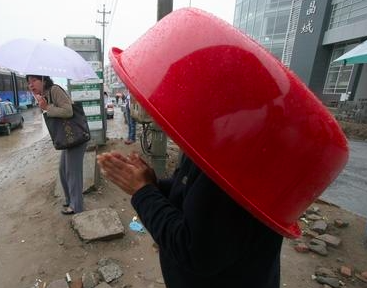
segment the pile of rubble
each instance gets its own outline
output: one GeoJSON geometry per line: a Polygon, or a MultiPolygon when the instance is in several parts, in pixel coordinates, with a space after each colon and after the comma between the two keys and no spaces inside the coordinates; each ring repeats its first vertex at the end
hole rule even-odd
{"type": "MultiPolygon", "coordinates": [[[[124,237],[125,233],[125,228],[122,224],[116,210],[109,208],[100,208],[76,214],[71,218],[71,226],[85,244],[95,241],[106,240],[110,240],[124,237]]],[[[68,272],[64,278],[55,280],[48,283],[38,278],[35,283],[31,288],[111,288],[110,284],[116,283],[123,274],[122,266],[119,260],[108,258],[101,258],[97,264],[97,268],[93,270],[87,267],[81,277],[76,277],[74,280],[68,272]]],[[[163,279],[156,279],[155,282],[159,284],[164,284],[163,279]]],[[[124,288],[131,288],[133,285],[127,284],[120,287],[124,288]]],[[[135,218],[131,223],[139,223],[135,218]]],[[[144,275],[136,275],[136,277],[144,277],[144,275]]],[[[62,245],[65,243],[60,243],[58,244],[62,245]]]]}
{"type": "MultiPolygon", "coordinates": [[[[332,223],[322,214],[320,208],[317,206],[311,206],[300,219],[303,230],[302,237],[293,242],[295,250],[299,253],[314,253],[326,257],[336,249],[342,249],[342,242],[341,238],[337,236],[350,226],[348,222],[341,219],[335,219],[332,223]]],[[[340,264],[338,269],[326,267],[316,267],[315,274],[311,276],[314,280],[323,285],[323,288],[336,288],[346,286],[348,282],[360,281],[367,284],[367,271],[361,271],[345,265],[343,265],[343,259],[337,259],[340,264]]]]}
{"type": "MultiPolygon", "coordinates": [[[[60,279],[53,281],[47,285],[46,282],[38,281],[37,287],[58,288],[108,288],[112,287],[108,284],[115,280],[119,278],[123,275],[122,269],[117,260],[102,258],[98,263],[98,267],[97,271],[91,271],[84,273],[81,278],[73,279],[71,278],[69,273],[66,273],[65,279],[60,279]]],[[[129,288],[129,285],[125,285],[124,288],[129,288]]]]}

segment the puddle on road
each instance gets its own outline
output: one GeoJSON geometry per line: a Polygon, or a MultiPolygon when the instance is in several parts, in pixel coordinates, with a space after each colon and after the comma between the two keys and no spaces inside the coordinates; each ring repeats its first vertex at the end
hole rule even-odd
{"type": "Polygon", "coordinates": [[[25,148],[40,140],[46,136],[48,136],[48,131],[46,126],[42,118],[41,111],[36,107],[22,111],[22,114],[25,121],[23,128],[17,128],[11,131],[11,135],[0,134],[0,160],[2,159],[1,154],[6,154],[11,153],[20,149],[25,148]]]}

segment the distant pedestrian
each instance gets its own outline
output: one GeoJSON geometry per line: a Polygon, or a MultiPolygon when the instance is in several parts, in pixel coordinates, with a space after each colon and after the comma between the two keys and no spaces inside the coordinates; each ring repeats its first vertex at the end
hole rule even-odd
{"type": "Polygon", "coordinates": [[[127,145],[133,144],[136,140],[136,121],[131,115],[131,96],[129,91],[127,89],[126,98],[126,114],[128,129],[128,136],[124,143],[127,145]]]}
{"type": "Polygon", "coordinates": [[[121,110],[123,113],[124,120],[124,124],[128,124],[127,110],[126,105],[127,107],[127,98],[125,94],[123,93],[121,97],[121,110]]]}
{"type": "Polygon", "coordinates": [[[119,97],[117,93],[115,95],[116,106],[118,106],[119,102],[119,97]]]}

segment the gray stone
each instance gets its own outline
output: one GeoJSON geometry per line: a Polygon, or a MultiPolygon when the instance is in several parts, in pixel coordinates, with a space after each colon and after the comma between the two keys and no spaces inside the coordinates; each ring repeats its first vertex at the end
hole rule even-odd
{"type": "Polygon", "coordinates": [[[328,234],[323,234],[316,237],[316,238],[325,242],[329,245],[333,247],[338,247],[341,243],[341,239],[335,236],[328,234]]]}
{"type": "Polygon", "coordinates": [[[102,208],[75,214],[72,218],[71,224],[78,234],[84,241],[88,242],[98,240],[106,240],[121,237],[123,237],[125,230],[118,215],[116,211],[110,208],[102,208]]]}
{"type": "Polygon", "coordinates": [[[363,277],[361,274],[357,273],[356,272],[355,277],[365,283],[367,283],[367,278],[363,277]]]}
{"type": "Polygon", "coordinates": [[[316,275],[319,276],[335,278],[337,277],[336,273],[331,270],[331,269],[324,267],[318,267],[315,272],[316,275]]]}
{"type": "Polygon", "coordinates": [[[84,272],[82,276],[83,288],[93,288],[99,284],[99,275],[96,273],[89,271],[85,273],[84,272]]]}
{"type": "Polygon", "coordinates": [[[105,266],[103,266],[98,268],[98,271],[101,275],[104,280],[108,283],[109,283],[123,275],[123,273],[120,267],[115,263],[112,262],[105,266]]]}
{"type": "Polygon", "coordinates": [[[315,221],[320,220],[322,220],[322,217],[316,214],[312,214],[314,213],[310,214],[306,214],[306,218],[309,220],[315,221]]]}
{"type": "Polygon", "coordinates": [[[315,231],[319,233],[324,233],[326,231],[327,227],[327,223],[323,220],[318,220],[316,221],[315,221],[311,228],[311,230],[315,231]]]}
{"type": "Polygon", "coordinates": [[[322,256],[327,256],[328,254],[328,252],[326,246],[319,245],[309,244],[309,249],[314,252],[322,256]]]}
{"type": "Polygon", "coordinates": [[[309,207],[306,211],[306,214],[320,214],[320,208],[317,206],[311,206],[313,207],[309,207]]]}
{"type": "Polygon", "coordinates": [[[309,229],[305,229],[303,232],[303,235],[309,237],[313,237],[313,238],[318,236],[320,234],[315,231],[313,231],[309,229]]]}
{"type": "Polygon", "coordinates": [[[321,240],[314,238],[310,240],[310,244],[315,245],[320,245],[325,247],[327,246],[325,242],[321,240]]]}
{"type": "Polygon", "coordinates": [[[107,258],[102,258],[97,262],[99,263],[97,263],[99,267],[107,266],[108,264],[113,263],[115,262],[111,259],[107,258]]]}
{"type": "Polygon", "coordinates": [[[336,278],[329,277],[317,276],[316,281],[321,284],[326,284],[334,288],[336,288],[340,287],[339,282],[340,281],[336,278]]]}

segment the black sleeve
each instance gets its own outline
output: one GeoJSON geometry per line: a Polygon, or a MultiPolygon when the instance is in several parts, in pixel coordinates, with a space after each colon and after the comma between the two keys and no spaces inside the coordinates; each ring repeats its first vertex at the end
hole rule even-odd
{"type": "Polygon", "coordinates": [[[159,189],[164,196],[168,198],[169,194],[170,191],[173,184],[173,178],[168,178],[166,179],[160,179],[157,181],[157,185],[159,189]]]}
{"type": "Polygon", "coordinates": [[[181,162],[180,163],[176,169],[175,168],[174,172],[170,178],[160,179],[158,179],[157,184],[157,185],[159,189],[165,197],[169,197],[169,194],[172,188],[174,181],[174,180],[178,173],[182,164],[182,157],[179,162],[181,162]]]}
{"type": "Polygon", "coordinates": [[[143,223],[164,254],[181,266],[195,273],[210,276],[230,265],[238,259],[241,250],[250,236],[252,222],[246,220],[247,214],[224,192],[202,172],[195,180],[185,197],[182,210],[177,208],[153,185],[148,185],[139,190],[132,198],[132,204],[143,223]]]}

